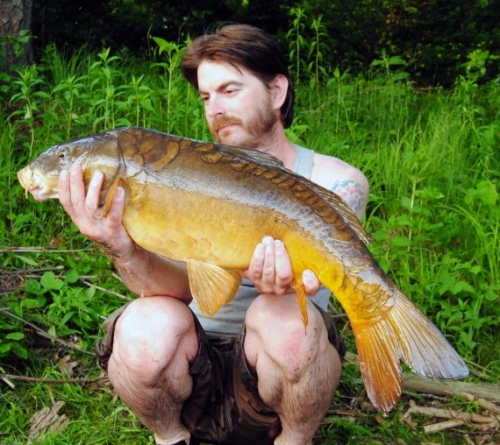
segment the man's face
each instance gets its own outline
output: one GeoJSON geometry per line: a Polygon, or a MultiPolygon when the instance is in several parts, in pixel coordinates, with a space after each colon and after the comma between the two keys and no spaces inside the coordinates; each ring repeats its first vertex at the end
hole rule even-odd
{"type": "Polygon", "coordinates": [[[198,66],[198,75],[199,93],[205,104],[205,112],[211,133],[219,143],[256,148],[272,133],[278,121],[277,112],[273,106],[270,91],[262,81],[244,67],[239,66],[239,70],[228,63],[205,61],[198,66]]]}

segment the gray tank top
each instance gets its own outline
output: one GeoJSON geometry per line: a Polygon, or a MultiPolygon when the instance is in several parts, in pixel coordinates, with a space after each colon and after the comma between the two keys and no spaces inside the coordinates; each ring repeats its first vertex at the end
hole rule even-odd
{"type": "MultiPolygon", "coordinates": [[[[219,312],[214,316],[210,317],[202,313],[194,301],[190,305],[190,307],[199,320],[206,332],[217,334],[236,335],[239,333],[245,318],[246,312],[251,303],[259,294],[258,290],[255,288],[250,280],[244,278],[239,290],[233,301],[221,308],[219,312]]],[[[293,171],[309,179],[311,178],[314,158],[314,151],[300,146],[296,146],[296,156],[293,168],[293,171]]],[[[331,293],[327,288],[321,287],[314,297],[310,298],[313,302],[326,311],[328,306],[331,293]]]]}

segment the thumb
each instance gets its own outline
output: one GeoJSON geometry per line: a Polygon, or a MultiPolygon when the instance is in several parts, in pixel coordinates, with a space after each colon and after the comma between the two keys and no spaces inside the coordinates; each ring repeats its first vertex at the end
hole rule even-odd
{"type": "Polygon", "coordinates": [[[302,278],[306,294],[309,296],[312,296],[316,294],[319,289],[321,285],[321,284],[318,278],[311,270],[307,269],[302,273],[302,278]]]}

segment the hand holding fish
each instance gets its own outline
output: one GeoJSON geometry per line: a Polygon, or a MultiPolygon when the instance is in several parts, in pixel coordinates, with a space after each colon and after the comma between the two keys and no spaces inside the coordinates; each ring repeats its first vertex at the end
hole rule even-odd
{"type": "Polygon", "coordinates": [[[86,194],[81,166],[76,162],[70,169],[62,171],[59,178],[59,199],[64,208],[80,231],[95,242],[111,257],[116,258],[120,257],[123,261],[132,254],[135,245],[122,224],[125,195],[123,188],[117,188],[109,212],[105,218],[95,218],[99,208],[99,200],[104,177],[102,173],[98,171],[92,177],[86,194]]]}
{"type": "MultiPolygon", "coordinates": [[[[262,295],[263,294],[284,295],[292,290],[293,271],[290,258],[283,242],[279,240],[276,240],[267,235],[256,247],[248,269],[242,274],[247,278],[251,280],[262,295]]],[[[317,292],[320,286],[320,282],[314,273],[309,270],[305,270],[302,277],[306,294],[312,296],[317,292]]]]}
{"type": "Polygon", "coordinates": [[[179,298],[187,302],[191,301],[191,295],[186,291],[188,284],[186,271],[182,265],[169,262],[140,248],[131,238],[123,225],[123,215],[125,200],[124,190],[119,186],[116,190],[108,214],[103,217],[96,217],[96,213],[100,210],[99,199],[103,184],[103,176],[101,172],[96,172],[88,184],[87,194],[85,190],[85,181],[80,164],[76,163],[68,170],[62,170],[58,180],[59,199],[64,208],[80,231],[94,241],[112,260],[120,275],[131,291],[143,296],[164,294],[164,288],[169,288],[171,297],[179,298]],[[148,288],[144,287],[143,277],[151,274],[158,278],[154,280],[147,280],[148,288]]]}

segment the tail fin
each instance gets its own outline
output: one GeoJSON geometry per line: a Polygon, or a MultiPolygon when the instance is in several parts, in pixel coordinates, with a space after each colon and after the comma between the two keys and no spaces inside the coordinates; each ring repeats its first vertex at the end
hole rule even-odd
{"type": "Polygon", "coordinates": [[[400,336],[404,354],[403,360],[416,374],[426,377],[441,379],[457,379],[467,377],[470,372],[463,360],[438,329],[407,297],[400,293],[397,298],[397,302],[392,312],[393,324],[395,330],[400,336]]]}
{"type": "Polygon", "coordinates": [[[404,361],[416,374],[426,377],[444,379],[454,379],[463,378],[468,375],[467,367],[462,359],[432,322],[402,293],[398,293],[393,308],[373,324],[361,324],[353,325],[358,351],[362,376],[368,396],[375,407],[380,411],[387,412],[396,404],[402,392],[402,383],[400,362],[404,361]]]}

